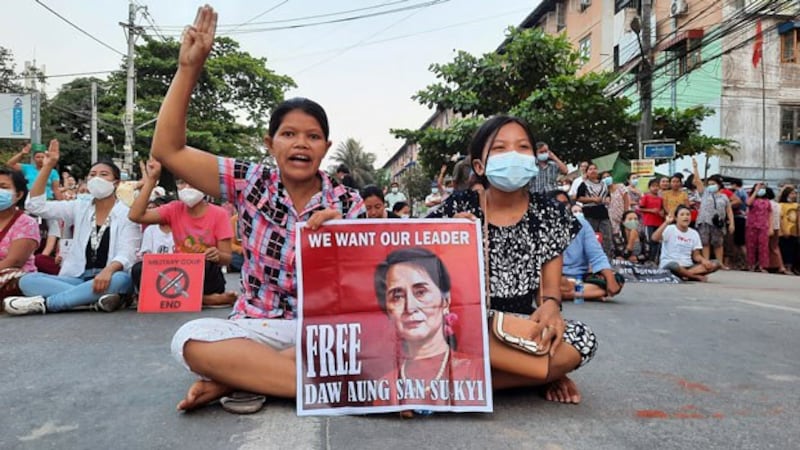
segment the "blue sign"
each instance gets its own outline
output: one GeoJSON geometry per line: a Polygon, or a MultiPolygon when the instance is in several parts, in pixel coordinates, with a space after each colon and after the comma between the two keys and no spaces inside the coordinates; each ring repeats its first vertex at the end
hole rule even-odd
{"type": "Polygon", "coordinates": [[[12,135],[20,135],[24,134],[23,111],[23,103],[21,98],[17,98],[13,101],[12,120],[12,135]]]}
{"type": "Polygon", "coordinates": [[[676,156],[676,144],[674,143],[658,142],[660,143],[643,143],[643,151],[645,159],[674,159],[676,156]]]}

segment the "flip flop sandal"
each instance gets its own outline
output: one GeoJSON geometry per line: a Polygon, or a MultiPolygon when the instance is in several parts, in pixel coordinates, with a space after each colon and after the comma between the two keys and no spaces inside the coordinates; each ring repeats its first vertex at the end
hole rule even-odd
{"type": "Polygon", "coordinates": [[[203,304],[201,309],[221,309],[232,308],[234,304],[227,304],[209,305],[203,304]]]}
{"type": "Polygon", "coordinates": [[[235,391],[231,395],[220,398],[220,403],[223,410],[233,414],[252,414],[261,410],[266,402],[266,397],[263,395],[241,391],[235,391]]]}

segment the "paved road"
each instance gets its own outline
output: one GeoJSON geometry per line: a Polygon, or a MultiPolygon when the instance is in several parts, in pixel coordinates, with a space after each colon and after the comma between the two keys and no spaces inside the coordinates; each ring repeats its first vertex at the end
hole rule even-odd
{"type": "Polygon", "coordinates": [[[395,415],[329,418],[296,418],[292,402],[272,401],[265,410],[253,416],[233,416],[214,406],[189,414],[177,414],[173,408],[193,378],[170,358],[168,344],[173,333],[185,320],[202,316],[226,316],[224,310],[182,315],[138,315],[131,310],[110,314],[84,312],[13,318],[0,315],[0,449],[144,449],[167,448],[228,449],[475,448],[611,449],[676,448],[701,449],[800,449],[800,349],[800,277],[729,272],[715,275],[709,284],[659,285],[629,285],[613,304],[565,305],[565,316],[589,322],[601,339],[597,359],[573,376],[582,388],[584,400],[578,407],[550,404],[531,392],[504,393],[495,397],[495,414],[439,415],[424,419],[402,420],[395,415]]]}

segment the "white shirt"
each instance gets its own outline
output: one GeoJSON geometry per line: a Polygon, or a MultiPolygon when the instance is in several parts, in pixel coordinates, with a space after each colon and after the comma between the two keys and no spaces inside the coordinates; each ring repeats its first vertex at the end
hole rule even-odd
{"type": "Polygon", "coordinates": [[[391,210],[397,202],[403,201],[403,202],[407,201],[406,197],[403,193],[398,191],[398,193],[394,193],[390,192],[385,195],[384,197],[387,203],[387,207],[391,210]]]}
{"type": "Polygon", "coordinates": [[[141,247],[139,253],[140,256],[148,253],[155,254],[169,254],[174,252],[174,242],[172,232],[163,232],[158,224],[148,225],[143,234],[141,247]]]}
{"type": "Polygon", "coordinates": [[[582,184],[583,180],[583,176],[579,176],[574,180],[573,180],[572,184],[568,193],[569,196],[573,198],[577,195],[577,191],[580,185],[582,184]]]}
{"type": "Polygon", "coordinates": [[[692,254],[694,250],[703,250],[701,239],[697,231],[691,228],[684,232],[678,229],[676,225],[673,224],[666,227],[662,234],[661,258],[659,267],[664,269],[667,264],[672,262],[676,262],[682,267],[690,267],[694,265],[692,254]]]}
{"type": "MultiPolygon", "coordinates": [[[[47,201],[45,195],[34,197],[28,197],[26,204],[26,210],[45,219],[59,219],[74,225],[74,229],[72,241],[65,254],[61,255],[63,259],[59,275],[63,276],[78,277],[86,271],[86,261],[85,254],[92,228],[96,225],[91,223],[94,210],[94,202],[86,200],[56,201],[47,201]]],[[[110,212],[110,232],[108,264],[115,261],[120,263],[127,272],[136,261],[136,254],[141,242],[141,229],[139,225],[130,221],[128,217],[129,208],[118,200],[110,212]]]]}

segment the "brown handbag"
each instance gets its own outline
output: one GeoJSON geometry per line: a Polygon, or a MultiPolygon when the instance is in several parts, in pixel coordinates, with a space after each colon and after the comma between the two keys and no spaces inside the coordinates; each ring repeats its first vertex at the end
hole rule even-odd
{"type": "MultiPolygon", "coordinates": [[[[489,329],[489,351],[491,368],[523,377],[544,381],[548,378],[550,357],[549,358],[550,344],[540,345],[532,339],[539,325],[532,321],[529,316],[492,310],[491,303],[489,268],[489,244],[488,223],[485,193],[480,193],[481,206],[484,214],[482,227],[483,231],[484,270],[489,329]]],[[[544,329],[541,337],[546,338],[544,329]]]]}

